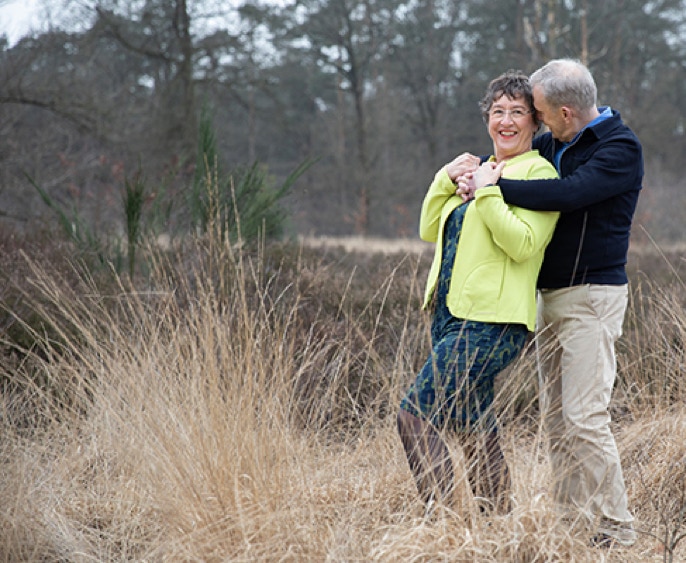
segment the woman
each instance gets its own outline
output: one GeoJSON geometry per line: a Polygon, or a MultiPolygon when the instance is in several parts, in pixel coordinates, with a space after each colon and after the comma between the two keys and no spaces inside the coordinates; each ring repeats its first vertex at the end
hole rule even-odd
{"type": "Polygon", "coordinates": [[[437,243],[425,293],[424,308],[432,308],[432,352],[401,403],[397,419],[399,433],[421,497],[429,507],[435,500],[446,501],[453,488],[454,474],[448,450],[440,432],[448,429],[458,433],[463,447],[470,485],[475,496],[488,500],[488,504],[501,511],[509,510],[510,478],[498,437],[497,423],[492,408],[495,376],[514,360],[524,347],[528,332],[535,329],[536,308],[535,287],[545,248],[552,236],[559,212],[537,212],[505,204],[498,186],[488,186],[477,191],[474,201],[465,203],[456,193],[455,181],[468,171],[478,176],[483,167],[504,167],[501,176],[516,179],[549,178],[558,176],[553,166],[531,149],[532,139],[540,126],[527,77],[520,72],[508,71],[491,82],[480,105],[493,145],[494,155],[478,169],[479,159],[469,154],[461,155],[438,171],[423,202],[420,220],[420,238],[437,243]],[[466,236],[470,244],[458,243],[466,236]]]}

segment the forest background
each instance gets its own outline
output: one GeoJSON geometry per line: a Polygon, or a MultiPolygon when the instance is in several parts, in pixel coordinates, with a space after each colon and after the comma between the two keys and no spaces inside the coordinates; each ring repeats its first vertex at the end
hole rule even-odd
{"type": "Polygon", "coordinates": [[[683,0],[632,1],[467,0],[311,0],[270,2],[52,0],[42,4],[38,26],[14,43],[0,42],[0,221],[14,229],[34,230],[44,224],[47,210],[32,182],[62,207],[77,210],[82,220],[100,230],[111,229],[119,216],[115,211],[126,178],[145,177],[149,205],[166,210],[153,227],[171,237],[187,228],[180,202],[186,200],[199,164],[198,123],[205,114],[215,133],[217,166],[226,171],[257,164],[278,184],[306,161],[311,164],[284,198],[290,214],[289,234],[416,237],[420,201],[436,170],[460,151],[490,154],[491,146],[477,105],[489,80],[510,67],[530,72],[552,57],[577,57],[590,66],[599,86],[599,103],[613,105],[639,136],[645,148],[646,179],[635,231],[661,241],[681,240],[686,198],[680,164],[686,160],[686,11],[683,0]]]}
{"type": "Polygon", "coordinates": [[[174,0],[44,0],[36,28],[16,39],[0,38],[0,561],[304,561],[607,562],[686,561],[686,296],[683,225],[686,209],[682,164],[685,160],[686,5],[685,1],[583,0],[324,0],[237,2],[174,0]],[[562,518],[551,498],[546,434],[541,425],[533,343],[498,380],[496,407],[513,480],[514,508],[506,515],[483,514],[470,494],[458,440],[448,439],[458,481],[451,505],[427,517],[414,486],[394,422],[398,401],[430,352],[430,318],[418,310],[432,251],[416,239],[420,202],[436,170],[460,151],[487,153],[492,149],[477,104],[489,80],[510,67],[530,72],[552,57],[583,59],[595,74],[601,103],[616,107],[644,144],[646,175],[629,251],[630,300],[623,334],[617,346],[618,375],[611,412],[639,537],[637,545],[599,551],[588,544],[594,523],[562,518]],[[334,237],[335,245],[313,245],[320,237],[334,237]]]}

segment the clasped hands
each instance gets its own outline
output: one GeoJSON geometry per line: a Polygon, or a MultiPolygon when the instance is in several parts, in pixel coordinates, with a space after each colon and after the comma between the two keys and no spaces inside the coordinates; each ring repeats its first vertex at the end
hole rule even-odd
{"type": "Polygon", "coordinates": [[[445,165],[444,169],[452,181],[456,186],[456,194],[466,201],[474,198],[476,190],[488,185],[495,184],[501,175],[505,162],[497,163],[489,161],[480,164],[480,158],[469,153],[462,153],[452,161],[445,165]]]}

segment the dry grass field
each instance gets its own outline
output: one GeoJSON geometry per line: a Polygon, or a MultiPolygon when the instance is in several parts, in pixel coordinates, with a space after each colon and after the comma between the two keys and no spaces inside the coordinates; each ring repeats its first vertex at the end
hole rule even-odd
{"type": "MultiPolygon", "coordinates": [[[[114,561],[545,562],[601,562],[686,561],[686,379],[683,253],[642,249],[631,254],[632,300],[619,353],[620,372],[613,407],[614,423],[640,539],[634,547],[602,550],[588,546],[589,530],[561,521],[548,495],[549,472],[544,437],[538,422],[533,360],[528,352],[502,378],[497,402],[514,481],[515,506],[508,516],[482,517],[462,481],[451,506],[425,519],[394,426],[398,399],[428,352],[428,317],[417,309],[430,255],[421,248],[382,251],[364,239],[358,249],[341,244],[277,244],[239,251],[210,236],[167,254],[150,254],[151,272],[137,280],[83,269],[49,249],[40,249],[5,240],[2,247],[5,277],[0,301],[3,305],[0,424],[0,561],[114,561]]],[[[459,468],[459,443],[450,442],[459,468]]]]}

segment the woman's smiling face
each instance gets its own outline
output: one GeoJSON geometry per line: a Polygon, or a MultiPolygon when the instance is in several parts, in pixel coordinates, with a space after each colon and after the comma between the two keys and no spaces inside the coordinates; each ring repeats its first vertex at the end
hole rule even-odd
{"type": "Polygon", "coordinates": [[[533,138],[538,128],[533,115],[523,98],[510,99],[508,96],[504,95],[494,101],[488,112],[488,132],[494,144],[495,157],[497,161],[506,160],[524,153],[530,150],[533,138]]]}

